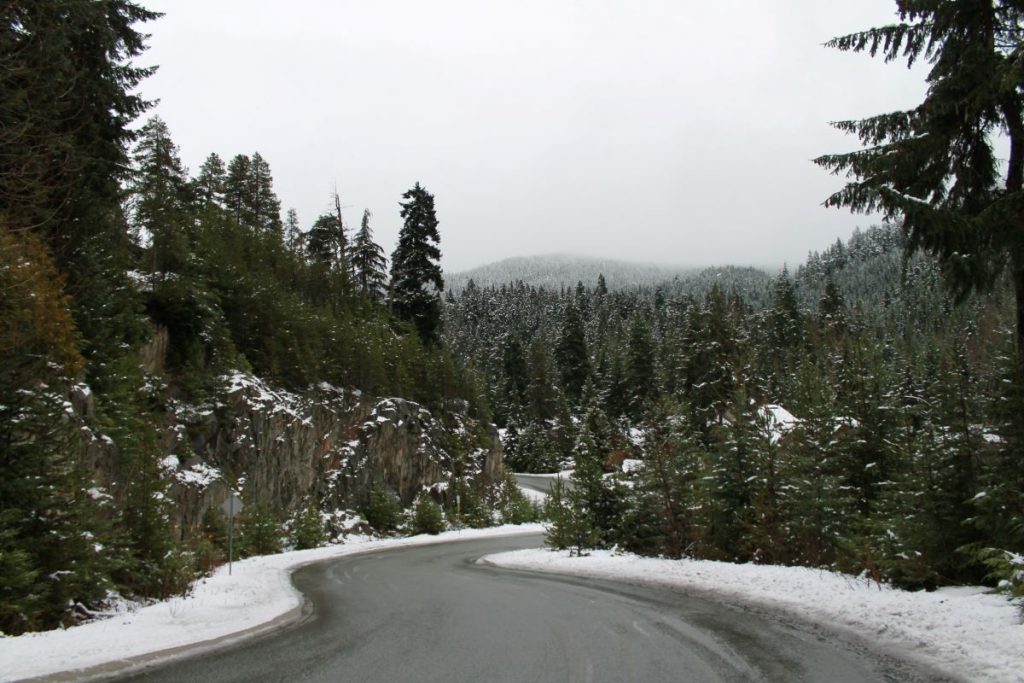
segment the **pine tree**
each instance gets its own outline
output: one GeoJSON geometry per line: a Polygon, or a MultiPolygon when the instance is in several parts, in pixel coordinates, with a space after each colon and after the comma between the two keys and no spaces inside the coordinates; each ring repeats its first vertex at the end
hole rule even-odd
{"type": "Polygon", "coordinates": [[[374,242],[370,224],[371,213],[367,208],[363,214],[360,230],[356,234],[349,249],[349,261],[353,270],[353,274],[355,281],[364,295],[373,300],[379,300],[383,295],[386,283],[386,274],[387,260],[381,247],[374,242]]]}
{"type": "Polygon", "coordinates": [[[418,184],[402,195],[405,203],[400,203],[404,223],[399,235],[398,244],[391,258],[390,301],[392,309],[399,318],[413,323],[421,339],[428,344],[436,343],[439,339],[441,319],[441,307],[440,294],[444,288],[441,268],[439,262],[441,256],[433,196],[418,184]]]}

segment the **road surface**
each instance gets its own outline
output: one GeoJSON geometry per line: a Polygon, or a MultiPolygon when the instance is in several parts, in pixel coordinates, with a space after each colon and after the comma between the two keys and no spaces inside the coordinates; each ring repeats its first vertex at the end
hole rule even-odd
{"type": "MultiPolygon", "coordinates": [[[[546,475],[524,474],[517,473],[513,475],[516,482],[520,487],[546,494],[548,494],[555,479],[553,475],[546,475]]],[[[568,476],[560,477],[566,490],[572,489],[574,485],[572,479],[568,476]]]]}
{"type": "Polygon", "coordinates": [[[485,554],[541,545],[543,536],[533,535],[431,545],[341,558],[305,567],[294,574],[294,582],[315,606],[311,618],[277,634],[140,673],[128,681],[341,681],[394,683],[544,681],[781,681],[883,681],[925,679],[910,668],[842,641],[812,627],[798,626],[759,613],[665,591],[554,575],[507,571],[474,564],[475,559],[485,554]]]}

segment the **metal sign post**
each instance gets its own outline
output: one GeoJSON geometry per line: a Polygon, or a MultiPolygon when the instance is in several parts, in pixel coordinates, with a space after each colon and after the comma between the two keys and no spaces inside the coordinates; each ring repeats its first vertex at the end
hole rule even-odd
{"type": "Polygon", "coordinates": [[[229,574],[232,575],[233,551],[233,535],[234,517],[236,513],[242,511],[242,501],[238,494],[233,491],[229,491],[228,497],[222,505],[221,508],[227,516],[228,520],[228,530],[229,574]]]}

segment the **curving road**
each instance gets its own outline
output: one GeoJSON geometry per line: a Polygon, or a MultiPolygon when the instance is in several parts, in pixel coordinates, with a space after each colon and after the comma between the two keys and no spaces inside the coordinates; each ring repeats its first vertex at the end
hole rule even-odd
{"type": "MultiPolygon", "coordinates": [[[[515,473],[513,476],[517,484],[521,487],[545,494],[549,493],[555,478],[550,475],[539,475],[535,474],[515,473]]],[[[568,490],[574,489],[574,482],[568,475],[560,478],[564,487],[568,490]]]]}
{"type": "Polygon", "coordinates": [[[314,605],[313,616],[293,628],[248,643],[143,672],[126,681],[333,681],[374,682],[577,681],[815,681],[840,682],[926,679],[906,666],[842,642],[820,630],[786,623],[754,612],[669,592],[552,575],[504,571],[472,563],[481,555],[542,544],[541,535],[438,544],[342,558],[302,568],[293,580],[314,605]]]}

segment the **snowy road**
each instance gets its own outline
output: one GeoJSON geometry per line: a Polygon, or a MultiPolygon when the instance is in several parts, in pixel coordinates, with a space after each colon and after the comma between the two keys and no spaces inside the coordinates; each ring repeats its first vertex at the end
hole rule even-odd
{"type": "Polygon", "coordinates": [[[534,535],[421,546],[330,560],[300,569],[293,580],[315,605],[314,616],[294,628],[229,649],[178,662],[127,679],[153,681],[385,681],[389,683],[443,681],[701,681],[768,680],[849,681],[914,680],[913,672],[894,662],[847,645],[823,632],[776,620],[758,613],[665,591],[592,580],[496,569],[472,563],[481,555],[541,545],[543,536],[534,535]]]}
{"type": "Polygon", "coordinates": [[[570,472],[555,474],[525,474],[517,473],[513,475],[518,487],[545,494],[549,493],[551,487],[556,478],[560,478],[567,489],[571,489],[574,485],[570,472]]]}

